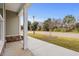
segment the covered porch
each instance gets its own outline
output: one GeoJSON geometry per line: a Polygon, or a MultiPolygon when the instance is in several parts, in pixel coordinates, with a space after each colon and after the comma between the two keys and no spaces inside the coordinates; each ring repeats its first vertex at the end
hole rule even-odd
{"type": "Polygon", "coordinates": [[[0,4],[0,55],[7,56],[33,56],[31,55],[40,56],[47,56],[45,55],[50,56],[58,56],[56,55],[61,56],[78,56],[79,54],[79,53],[65,48],[59,46],[46,42],[30,37],[28,37],[27,32],[27,24],[28,12],[27,12],[30,5],[31,4],[20,3],[16,4],[18,3],[12,3],[14,4],[10,3],[11,4],[7,3],[5,4],[0,4]],[[24,27],[23,32],[23,41],[22,39],[20,33],[21,35],[20,31],[21,33],[21,27],[19,22],[20,16],[23,16],[23,29],[24,27]]]}
{"type": "MultiPolygon", "coordinates": [[[[7,47],[5,46],[7,46],[6,43],[8,42],[12,42],[22,40],[21,37],[20,33],[21,29],[20,22],[20,16],[23,15],[23,28],[24,26],[23,33],[23,43],[20,47],[20,49],[24,50],[28,50],[28,46],[27,43],[28,45],[27,40],[28,42],[27,35],[27,25],[28,13],[28,9],[30,5],[31,4],[23,3],[0,3],[0,55],[3,55],[4,52],[7,47]]],[[[17,46],[19,45],[18,43],[17,46]]],[[[18,50],[18,47],[17,48],[18,50]]],[[[22,52],[23,54],[23,51],[22,52]]]]}

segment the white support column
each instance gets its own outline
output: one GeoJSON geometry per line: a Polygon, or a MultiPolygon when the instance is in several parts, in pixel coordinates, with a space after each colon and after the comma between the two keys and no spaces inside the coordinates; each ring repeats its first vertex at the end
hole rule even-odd
{"type": "Polygon", "coordinates": [[[4,41],[2,40],[4,40],[3,29],[3,19],[1,15],[0,16],[0,40],[4,41]]]}
{"type": "Polygon", "coordinates": [[[2,25],[3,29],[2,27],[3,30],[2,31],[3,33],[2,34],[4,42],[5,40],[5,13],[6,15],[5,10],[5,4],[3,4],[3,21],[2,25]]]}
{"type": "Polygon", "coordinates": [[[23,37],[24,37],[23,41],[23,45],[24,47],[22,48],[27,49],[28,47],[28,42],[27,33],[28,29],[27,31],[28,26],[27,28],[28,24],[27,25],[28,19],[27,21],[28,17],[28,14],[26,8],[24,6],[23,11],[23,37]]]}
{"type": "Polygon", "coordinates": [[[2,40],[3,42],[5,40],[4,31],[4,18],[3,21],[1,23],[1,32],[2,30],[1,34],[2,40]]]}
{"type": "Polygon", "coordinates": [[[5,41],[5,5],[3,3],[3,18],[0,14],[0,40],[5,41]]]}

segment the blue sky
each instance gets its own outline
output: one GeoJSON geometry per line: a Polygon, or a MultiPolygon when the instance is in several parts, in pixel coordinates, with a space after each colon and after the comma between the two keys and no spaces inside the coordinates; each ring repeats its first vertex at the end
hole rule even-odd
{"type": "Polygon", "coordinates": [[[28,12],[28,16],[29,16],[28,20],[33,21],[32,16],[35,16],[35,21],[41,21],[42,22],[48,18],[54,18],[59,19],[59,18],[63,19],[64,16],[68,15],[72,15],[76,17],[77,18],[79,18],[79,4],[77,3],[33,3],[29,9],[28,12]]]}

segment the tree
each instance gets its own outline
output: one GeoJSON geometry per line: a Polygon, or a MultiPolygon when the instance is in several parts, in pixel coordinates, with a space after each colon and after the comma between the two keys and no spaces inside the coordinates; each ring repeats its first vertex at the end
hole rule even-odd
{"type": "Polygon", "coordinates": [[[41,31],[42,27],[38,25],[38,29],[37,30],[41,31]]]}
{"type": "Polygon", "coordinates": [[[48,19],[44,21],[43,26],[44,30],[49,31],[50,26],[51,18],[48,18],[48,19]]]}
{"type": "Polygon", "coordinates": [[[32,29],[31,28],[31,23],[32,22],[28,21],[28,30],[32,29]]]}
{"type": "Polygon", "coordinates": [[[74,24],[76,20],[74,16],[70,15],[68,15],[64,17],[64,21],[63,21],[66,27],[65,26],[66,30],[67,31],[72,31],[74,28],[74,24]]]}
{"type": "Polygon", "coordinates": [[[79,33],[79,23],[76,23],[76,28],[79,33]]]}
{"type": "Polygon", "coordinates": [[[75,17],[71,15],[68,15],[64,17],[64,23],[68,24],[73,23],[76,21],[75,17]]]}
{"type": "Polygon", "coordinates": [[[31,26],[32,26],[33,33],[35,34],[36,28],[37,30],[38,22],[33,22],[31,26]]]}

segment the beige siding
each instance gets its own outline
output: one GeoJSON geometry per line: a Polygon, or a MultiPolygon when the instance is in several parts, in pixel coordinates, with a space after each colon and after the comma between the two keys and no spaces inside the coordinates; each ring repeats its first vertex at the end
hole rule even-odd
{"type": "Polygon", "coordinates": [[[7,14],[6,19],[6,35],[19,35],[19,17],[17,13],[9,11],[6,11],[6,16],[7,14]]]}

